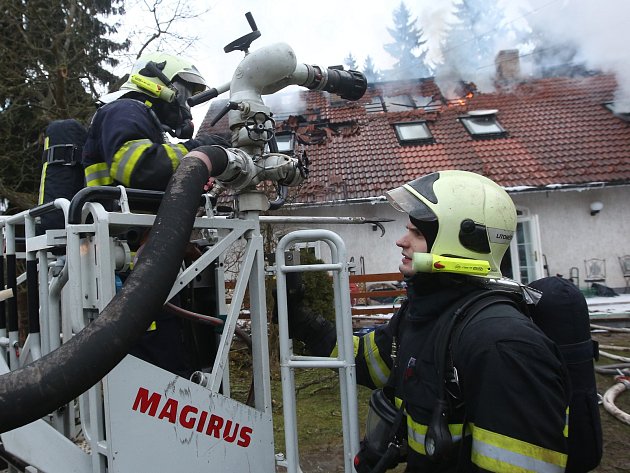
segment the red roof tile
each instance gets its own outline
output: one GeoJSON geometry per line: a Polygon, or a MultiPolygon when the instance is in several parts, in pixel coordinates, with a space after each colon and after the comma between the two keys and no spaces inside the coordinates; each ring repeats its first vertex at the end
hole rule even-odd
{"type": "Polygon", "coordinates": [[[617,84],[614,77],[607,74],[578,78],[548,78],[528,81],[490,93],[479,93],[459,104],[446,104],[434,82],[429,80],[380,84],[370,88],[359,102],[336,102],[326,93],[306,91],[300,93],[307,107],[301,114],[317,127],[329,128],[323,143],[304,145],[311,163],[309,179],[299,190],[293,201],[306,202],[373,197],[426,173],[444,169],[458,168],[484,174],[505,187],[526,186],[540,187],[555,184],[581,185],[593,182],[630,183],[630,124],[611,113],[603,104],[612,101],[617,84]],[[367,113],[364,106],[377,96],[404,95],[442,98],[437,110],[414,109],[400,112],[367,113]],[[474,139],[458,119],[470,111],[482,109],[498,110],[497,119],[506,131],[506,136],[492,139],[474,139]],[[434,139],[433,143],[413,145],[400,145],[397,139],[393,123],[426,119],[434,139]]]}

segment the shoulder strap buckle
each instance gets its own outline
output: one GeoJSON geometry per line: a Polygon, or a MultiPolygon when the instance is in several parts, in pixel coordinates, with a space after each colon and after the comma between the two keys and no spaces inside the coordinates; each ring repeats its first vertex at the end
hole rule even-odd
{"type": "Polygon", "coordinates": [[[44,151],[43,156],[43,161],[51,164],[74,165],[80,163],[81,157],[78,152],[78,147],[73,144],[61,144],[51,146],[44,151]]]}

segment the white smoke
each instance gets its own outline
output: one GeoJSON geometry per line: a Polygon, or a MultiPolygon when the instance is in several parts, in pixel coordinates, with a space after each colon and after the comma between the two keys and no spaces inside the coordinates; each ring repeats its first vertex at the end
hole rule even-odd
{"type": "Polygon", "coordinates": [[[630,112],[630,48],[626,45],[630,44],[630,2],[626,0],[602,0],[598,1],[582,0],[568,0],[552,2],[548,0],[529,0],[532,10],[539,9],[539,13],[531,16],[530,23],[544,30],[550,38],[562,42],[571,42],[578,47],[578,60],[582,60],[588,68],[616,74],[618,88],[615,98],[615,109],[619,112],[630,112]]]}
{"type": "MultiPolygon", "coordinates": [[[[324,66],[343,63],[345,56],[351,51],[361,68],[368,55],[372,58],[376,69],[382,73],[393,67],[396,59],[386,53],[382,45],[393,41],[386,28],[393,26],[393,13],[401,0],[388,0],[367,6],[361,0],[322,0],[313,5],[285,0],[264,3],[254,0],[241,0],[236,3],[217,0],[209,0],[213,7],[210,15],[205,18],[196,51],[186,51],[200,59],[195,61],[212,87],[227,82],[243,56],[239,52],[223,54],[222,46],[250,30],[243,16],[245,11],[252,11],[263,36],[252,45],[253,50],[276,41],[285,41],[293,47],[299,62],[324,66]]],[[[543,31],[551,43],[573,42],[579,50],[576,60],[584,62],[588,68],[615,73],[619,84],[616,100],[618,110],[623,105],[629,111],[630,93],[630,49],[624,45],[630,44],[630,0],[476,0],[482,10],[497,3],[503,18],[499,26],[488,19],[493,15],[482,15],[475,29],[493,34],[494,54],[505,49],[518,49],[521,54],[521,72],[524,79],[533,74],[533,43],[528,36],[532,29],[543,31]]],[[[426,42],[428,65],[435,67],[449,62],[449,52],[442,50],[441,44],[454,20],[453,10],[463,0],[403,0],[423,31],[426,42]]],[[[477,63],[473,76],[453,77],[452,83],[457,84],[459,80],[473,82],[482,90],[493,86],[495,71],[494,56],[477,63]]],[[[438,79],[443,80],[442,71],[435,74],[438,79]]]]}
{"type": "MultiPolygon", "coordinates": [[[[524,78],[535,73],[533,62],[537,53],[533,48],[533,43],[527,35],[533,31],[540,31],[549,45],[572,44],[578,49],[574,62],[583,64],[589,69],[615,74],[619,85],[615,98],[615,111],[620,112],[630,112],[630,50],[627,46],[630,42],[630,0],[603,0],[596,2],[589,0],[499,0],[498,5],[502,9],[503,18],[499,25],[488,22],[489,15],[480,15],[481,21],[475,27],[477,32],[488,31],[494,43],[494,55],[504,49],[518,49],[521,56],[521,71],[524,78]]],[[[496,70],[493,58],[488,57],[478,63],[475,70],[463,72],[458,58],[469,53],[466,49],[472,42],[462,41],[456,45],[458,49],[442,50],[443,43],[433,40],[431,44],[430,58],[437,64],[436,80],[445,93],[455,89],[458,81],[474,82],[481,91],[492,91],[496,70]]],[[[423,17],[422,25],[434,20],[430,32],[438,32],[442,39],[447,35],[453,20],[449,15],[449,9],[443,6],[440,10],[432,10],[432,15],[423,17]]],[[[469,1],[470,6],[484,9],[495,2],[469,1]]],[[[462,0],[454,0],[451,4],[450,9],[462,0]]]]}

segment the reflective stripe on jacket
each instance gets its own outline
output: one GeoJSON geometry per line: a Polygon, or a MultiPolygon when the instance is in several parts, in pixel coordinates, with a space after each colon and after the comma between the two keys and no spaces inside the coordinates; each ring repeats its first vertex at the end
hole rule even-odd
{"type": "Polygon", "coordinates": [[[424,441],[435,403],[438,379],[435,366],[435,345],[441,325],[437,321],[468,292],[475,288],[432,288],[431,294],[419,295],[410,290],[410,302],[403,314],[397,313],[387,325],[380,326],[360,339],[356,351],[357,381],[371,388],[382,386],[392,366],[391,353],[393,326],[401,324],[393,381],[396,398],[405,400],[409,449],[407,472],[458,471],[457,460],[468,459],[470,471],[515,472],[563,472],[567,461],[566,446],[568,396],[567,379],[557,348],[532,322],[513,307],[505,304],[495,304],[481,311],[460,335],[453,349],[454,363],[458,371],[459,388],[453,382],[449,428],[457,447],[450,461],[439,467],[426,456],[424,441]],[[460,447],[468,451],[463,458],[459,453],[460,447]],[[404,322],[393,322],[403,316],[404,322]]]}
{"type": "Polygon", "coordinates": [[[136,100],[130,99],[119,99],[104,106],[97,111],[88,130],[88,138],[84,147],[83,164],[85,170],[86,184],[90,186],[120,184],[130,187],[153,190],[164,190],[172,174],[179,164],[180,160],[188,151],[183,144],[174,144],[166,142],[159,123],[148,106],[136,100]]]}

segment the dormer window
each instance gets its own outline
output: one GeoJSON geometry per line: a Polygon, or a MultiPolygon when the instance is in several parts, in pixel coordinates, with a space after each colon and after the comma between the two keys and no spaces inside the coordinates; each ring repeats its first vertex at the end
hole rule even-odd
{"type": "Polygon", "coordinates": [[[469,111],[467,116],[458,117],[459,119],[471,135],[475,138],[490,138],[503,137],[507,135],[507,133],[497,120],[497,110],[476,110],[474,111],[469,111]]]}
{"type": "Polygon", "coordinates": [[[398,140],[401,145],[409,145],[433,143],[434,139],[426,121],[416,121],[414,122],[395,123],[394,126],[398,140]]]}

